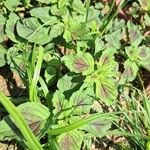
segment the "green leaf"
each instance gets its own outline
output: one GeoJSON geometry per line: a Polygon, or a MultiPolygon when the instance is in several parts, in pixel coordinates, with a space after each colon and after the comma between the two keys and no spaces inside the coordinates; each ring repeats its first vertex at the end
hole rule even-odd
{"type": "Polygon", "coordinates": [[[145,25],[149,27],[150,25],[150,15],[147,13],[146,12],[144,16],[145,24],[145,25]]]}
{"type": "Polygon", "coordinates": [[[110,116],[105,117],[107,116],[103,117],[102,117],[93,121],[92,121],[83,127],[81,129],[86,131],[92,134],[92,136],[95,136],[101,138],[107,134],[107,132],[111,127],[113,121],[115,121],[115,118],[114,118],[110,116]]]}
{"type": "Polygon", "coordinates": [[[136,78],[137,74],[137,73],[139,69],[136,63],[132,61],[130,61],[129,59],[125,61],[124,66],[124,73],[123,71],[121,82],[124,82],[122,83],[127,82],[131,82],[136,78]]]}
{"type": "Polygon", "coordinates": [[[144,44],[142,47],[141,45],[138,49],[138,56],[139,60],[138,65],[141,66],[147,70],[150,71],[150,60],[149,62],[150,58],[150,48],[145,46],[144,44]]]}
{"type": "MultiPolygon", "coordinates": [[[[47,122],[47,120],[50,115],[48,108],[41,104],[34,102],[26,102],[26,103],[19,105],[17,108],[22,114],[27,122],[29,126],[35,135],[42,136],[43,136],[46,129],[44,129],[47,122]]],[[[1,121],[0,122],[0,140],[8,139],[12,139],[17,138],[18,140],[18,136],[22,136],[20,138],[23,136],[21,134],[15,125],[13,120],[11,116],[12,115],[9,115],[1,121]],[[19,135],[16,135],[17,134],[19,135]]]]}
{"type": "Polygon", "coordinates": [[[31,0],[22,0],[22,1],[25,6],[29,6],[31,0]]]}
{"type": "Polygon", "coordinates": [[[73,16],[75,17],[73,18],[69,16],[68,18],[68,15],[66,15],[63,17],[63,21],[65,26],[67,30],[71,32],[71,36],[73,40],[76,39],[82,39],[86,37],[86,33],[87,35],[90,31],[89,29],[83,21],[83,17],[81,20],[81,17],[76,15],[77,16],[73,16]],[[77,19],[78,21],[78,22],[76,21],[77,19]]]}
{"type": "Polygon", "coordinates": [[[141,34],[139,29],[137,25],[135,25],[130,21],[129,20],[127,24],[129,35],[130,44],[135,47],[140,46],[138,45],[142,42],[143,38],[142,34],[141,34]]]}
{"type": "Polygon", "coordinates": [[[73,114],[77,114],[79,115],[87,113],[89,113],[93,103],[94,99],[94,94],[93,87],[89,87],[89,88],[82,89],[77,91],[78,92],[74,92],[70,98],[70,105],[72,105],[73,109],[73,114]]]}
{"type": "Polygon", "coordinates": [[[6,62],[5,57],[6,50],[0,43],[0,67],[4,66],[6,62]]]}
{"type": "Polygon", "coordinates": [[[17,48],[16,47],[12,47],[8,49],[7,52],[6,56],[7,60],[7,62],[10,66],[10,69],[13,71],[17,71],[18,68],[21,68],[22,64],[24,63],[22,59],[22,54],[19,53],[17,48]]]}
{"type": "Polygon", "coordinates": [[[52,38],[49,34],[49,28],[47,27],[42,27],[42,23],[41,25],[39,21],[37,20],[39,19],[34,18],[28,18],[23,20],[23,25],[20,21],[18,22],[17,23],[17,31],[18,35],[25,39],[30,41],[31,42],[32,42],[43,45],[44,44],[45,44],[51,41],[52,39],[52,38]]]}
{"type": "Polygon", "coordinates": [[[150,0],[138,0],[142,8],[143,9],[147,11],[150,10],[150,0]]]}
{"type": "Polygon", "coordinates": [[[71,108],[69,103],[67,99],[66,101],[66,99],[62,92],[57,90],[54,94],[52,100],[54,109],[53,112],[56,118],[61,119],[64,117],[65,117],[71,112],[72,108],[71,108]]]}
{"type": "Polygon", "coordinates": [[[5,7],[10,11],[15,11],[15,10],[20,3],[19,0],[13,0],[13,2],[12,4],[12,0],[5,0],[4,3],[5,7]]]}
{"type": "Polygon", "coordinates": [[[98,76],[103,78],[104,77],[115,77],[118,73],[118,63],[115,61],[114,52],[109,50],[105,50],[102,54],[98,63],[97,62],[98,71],[98,73],[99,71],[98,76]]]}
{"type": "Polygon", "coordinates": [[[17,20],[19,20],[19,17],[14,13],[10,13],[9,18],[7,21],[6,25],[6,29],[5,30],[7,35],[13,42],[18,43],[18,41],[15,35],[15,31],[16,25],[17,20]]]}
{"type": "Polygon", "coordinates": [[[121,47],[121,45],[120,41],[122,37],[121,36],[121,30],[117,29],[119,30],[113,31],[113,33],[106,34],[105,39],[107,42],[107,46],[108,48],[116,50],[116,49],[120,49],[121,47]]]}
{"type": "Polygon", "coordinates": [[[59,90],[60,91],[64,94],[67,99],[69,99],[73,92],[77,91],[83,82],[83,77],[70,73],[67,74],[58,80],[57,85],[57,86],[59,90]]]}
{"type": "Polygon", "coordinates": [[[95,53],[96,57],[98,54],[100,56],[102,52],[106,47],[105,47],[104,43],[101,38],[96,38],[95,43],[95,53]]]}
{"type": "Polygon", "coordinates": [[[44,23],[48,21],[50,22],[50,19],[52,21],[51,25],[53,25],[57,20],[57,18],[53,16],[50,16],[50,7],[39,7],[37,8],[33,8],[30,12],[31,16],[38,18],[44,23]]]}
{"type": "Polygon", "coordinates": [[[59,0],[58,2],[58,6],[59,8],[63,8],[64,6],[68,6],[69,5],[69,1],[67,0],[59,0]]]}
{"type": "Polygon", "coordinates": [[[50,31],[50,36],[53,38],[55,38],[62,34],[64,30],[64,24],[62,23],[58,23],[53,26],[52,27],[50,31]]]}
{"type": "Polygon", "coordinates": [[[57,140],[59,144],[61,150],[79,150],[81,147],[82,142],[83,138],[83,132],[82,132],[78,130],[73,130],[75,131],[69,131],[71,132],[64,133],[58,136],[58,140],[57,140]]]}
{"type": "Polygon", "coordinates": [[[79,52],[79,53],[71,55],[67,55],[62,58],[62,61],[64,61],[65,65],[69,68],[71,72],[80,73],[84,74],[82,75],[87,75],[91,74],[94,70],[94,62],[93,58],[91,54],[86,52],[79,52]]]}
{"type": "Polygon", "coordinates": [[[50,12],[50,7],[40,7],[36,8],[33,8],[30,12],[31,16],[38,18],[43,22],[49,21],[51,19],[50,12]]]}
{"type": "Polygon", "coordinates": [[[149,58],[150,58],[150,48],[145,46],[145,45],[138,47],[138,52],[137,57],[143,62],[149,58]]]}
{"type": "Polygon", "coordinates": [[[65,30],[63,36],[63,38],[67,41],[65,42],[70,42],[72,40],[72,36],[70,31],[66,29],[65,30]]]}
{"type": "Polygon", "coordinates": [[[96,94],[99,99],[107,105],[110,106],[113,102],[117,100],[118,93],[117,88],[118,85],[117,85],[113,79],[114,78],[110,79],[112,78],[106,78],[102,79],[100,81],[96,81],[96,94]]]}
{"type": "Polygon", "coordinates": [[[44,4],[49,4],[54,1],[57,1],[55,0],[35,0],[37,1],[44,4]]]}
{"type": "Polygon", "coordinates": [[[85,8],[83,2],[80,0],[73,0],[72,4],[71,4],[73,9],[79,13],[81,14],[85,14],[85,8]]]}
{"type": "Polygon", "coordinates": [[[4,40],[5,36],[4,30],[4,26],[6,21],[6,19],[1,13],[0,15],[0,42],[1,44],[4,40]]]}

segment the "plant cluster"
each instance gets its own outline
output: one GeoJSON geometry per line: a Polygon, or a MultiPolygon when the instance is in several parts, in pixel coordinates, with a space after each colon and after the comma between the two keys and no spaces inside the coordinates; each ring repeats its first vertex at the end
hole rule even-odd
{"type": "Polygon", "coordinates": [[[26,0],[0,0],[0,67],[9,66],[12,72],[17,73],[22,80],[27,91],[26,97],[27,101],[23,101],[20,105],[14,104],[0,91],[0,103],[5,107],[4,114],[9,113],[1,118],[0,125],[0,141],[16,139],[24,148],[40,150],[45,149],[71,150],[90,149],[94,137],[101,138],[110,135],[115,135],[126,136],[133,140],[135,144],[133,148],[138,147],[150,150],[150,133],[149,129],[150,121],[150,114],[149,110],[150,104],[143,85],[141,74],[142,69],[150,71],[150,39],[147,32],[150,26],[150,0],[139,0],[134,2],[122,0],[116,7],[115,1],[108,3],[87,0],[83,1],[79,0],[38,0],[34,1],[26,0]],[[117,15],[125,6],[129,11],[127,15],[131,15],[133,17],[127,21],[117,15]],[[121,105],[121,96],[126,104],[121,105]],[[120,120],[124,122],[120,124],[120,120]],[[128,128],[125,124],[129,124],[128,128]],[[144,128],[142,132],[140,128],[144,128]]]}

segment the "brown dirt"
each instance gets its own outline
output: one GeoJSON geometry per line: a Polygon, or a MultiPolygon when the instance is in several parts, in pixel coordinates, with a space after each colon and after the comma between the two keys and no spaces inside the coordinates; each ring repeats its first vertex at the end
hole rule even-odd
{"type": "Polygon", "coordinates": [[[2,90],[6,96],[9,96],[18,97],[24,94],[25,90],[24,85],[21,79],[17,73],[13,73],[8,67],[4,66],[5,67],[0,68],[0,90],[2,90]]]}

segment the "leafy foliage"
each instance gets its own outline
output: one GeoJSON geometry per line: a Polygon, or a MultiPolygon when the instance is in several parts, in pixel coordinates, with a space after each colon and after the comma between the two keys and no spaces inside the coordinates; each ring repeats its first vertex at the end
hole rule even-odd
{"type": "MultiPolygon", "coordinates": [[[[12,73],[17,73],[24,83],[27,101],[15,107],[23,116],[28,125],[38,140],[42,140],[43,145],[38,147],[41,149],[75,150],[84,149],[92,149],[85,143],[90,143],[95,136],[101,139],[106,135],[112,133],[121,133],[125,130],[112,130],[117,127],[118,121],[114,116],[104,114],[109,111],[118,111],[123,100],[120,98],[126,87],[128,92],[127,96],[131,96],[132,89],[141,88],[136,84],[141,80],[140,76],[143,69],[150,72],[150,55],[149,34],[150,18],[149,12],[150,8],[149,0],[138,0],[134,2],[127,2],[122,1],[117,7],[114,1],[108,3],[104,2],[85,0],[84,2],[81,0],[38,0],[34,1],[28,0],[13,0],[0,1],[0,67],[9,67],[12,73]],[[126,2],[127,6],[128,13],[122,16],[124,10],[120,11],[126,2]],[[94,117],[100,113],[104,117],[94,117]],[[119,12],[120,17],[116,17],[119,12]],[[88,118],[93,118],[87,122],[88,118]]],[[[24,142],[28,149],[33,149],[26,140],[23,135],[17,122],[14,121],[13,114],[6,115],[5,109],[0,119],[0,141],[16,139],[20,142],[24,142]]],[[[149,134],[144,130],[143,135],[148,139],[149,134]]],[[[125,113],[117,112],[111,114],[118,114],[118,116],[125,115],[125,113]]],[[[12,108],[7,109],[7,111],[13,113],[12,108]]],[[[127,133],[123,135],[133,136],[134,130],[132,135],[127,133]]],[[[38,144],[33,135],[34,142],[38,144]]],[[[22,92],[18,98],[22,98],[22,92]]],[[[141,111],[142,104],[138,111],[141,111]]],[[[138,130],[138,134],[143,134],[138,130]]],[[[139,139],[135,137],[134,141],[139,139]]],[[[147,114],[146,110],[143,115],[147,114]]],[[[145,85],[142,83],[143,89],[145,85]]]]}

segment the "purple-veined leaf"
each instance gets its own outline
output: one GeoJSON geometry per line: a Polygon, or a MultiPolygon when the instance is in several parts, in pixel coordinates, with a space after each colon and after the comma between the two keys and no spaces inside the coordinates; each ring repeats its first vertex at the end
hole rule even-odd
{"type": "Polygon", "coordinates": [[[94,62],[93,58],[91,54],[86,52],[79,52],[78,54],[68,55],[64,56],[62,59],[63,62],[64,60],[65,65],[69,68],[71,72],[80,73],[84,74],[82,75],[87,75],[91,74],[94,70],[94,62]]]}

